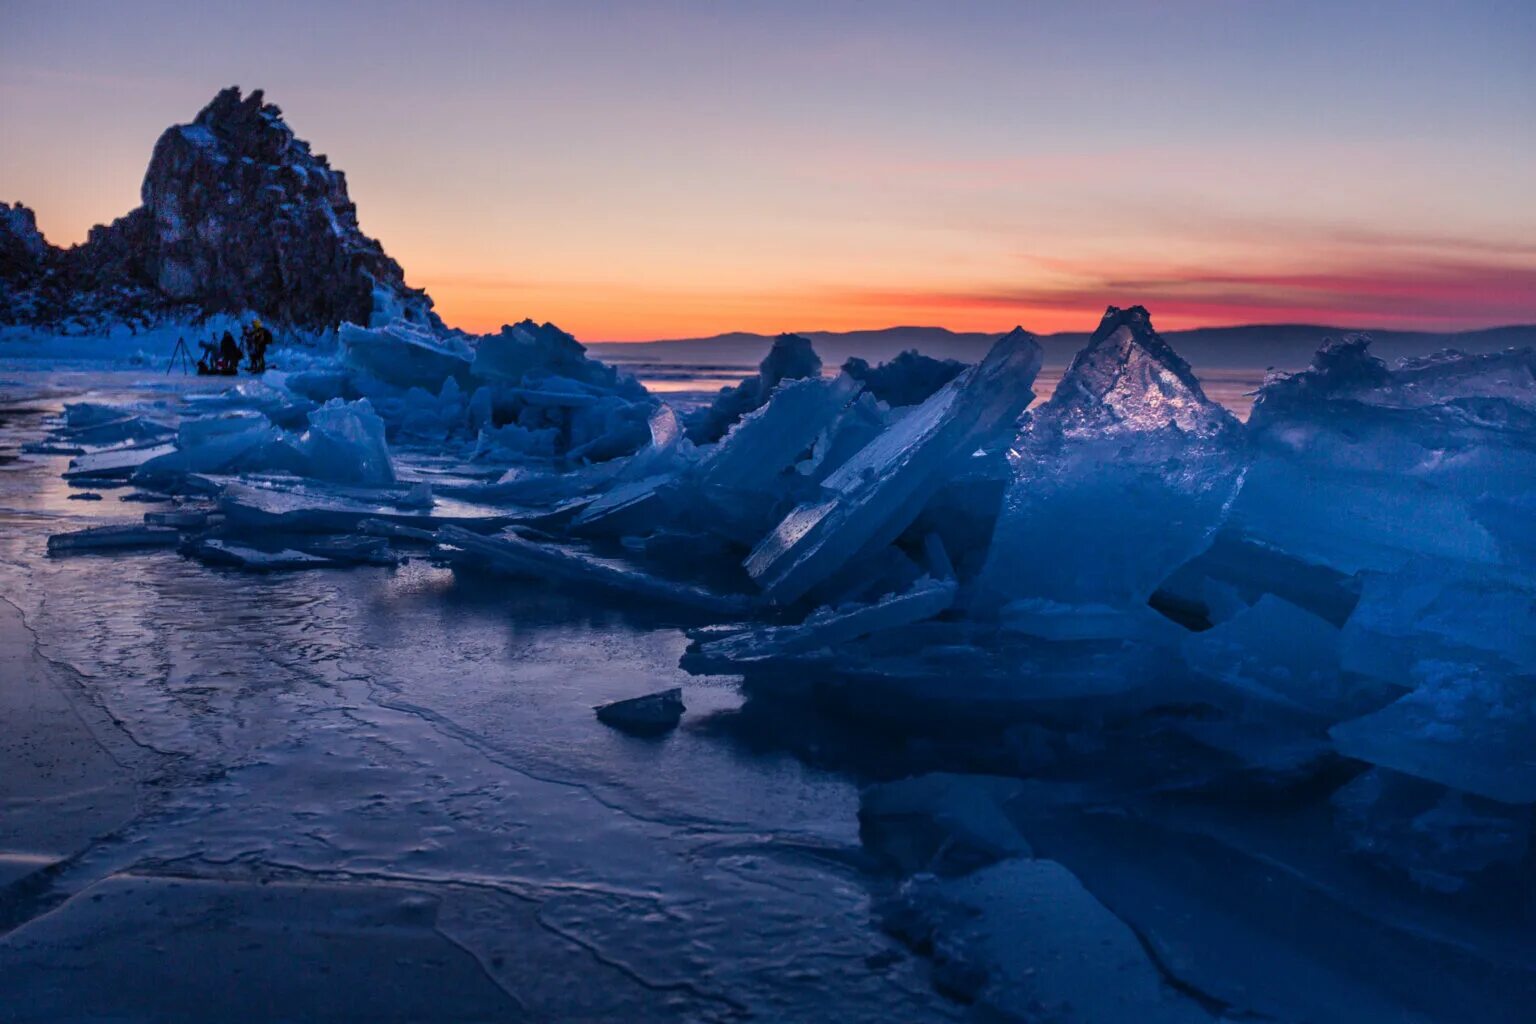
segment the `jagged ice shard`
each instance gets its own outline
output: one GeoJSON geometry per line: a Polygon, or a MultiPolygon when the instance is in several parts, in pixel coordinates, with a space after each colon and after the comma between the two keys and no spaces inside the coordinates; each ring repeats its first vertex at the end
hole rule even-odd
{"type": "Polygon", "coordinates": [[[1032,335],[1018,329],[998,341],[979,365],[968,369],[869,443],[823,481],[817,497],[796,507],[752,551],[744,565],[771,601],[791,603],[860,555],[890,543],[914,520],[948,474],[998,430],[1009,427],[1034,398],[1031,386],[1041,366],[1042,352],[1032,335]]]}
{"type": "Polygon", "coordinates": [[[1009,452],[1014,481],[1007,491],[974,601],[982,607],[1018,601],[1017,611],[1089,604],[1120,610],[1142,605],[1173,569],[1203,548],[1237,485],[1242,469],[1242,427],[1229,412],[1206,397],[1188,364],[1155,332],[1145,308],[1109,308],[1086,348],[1078,354],[1049,401],[1028,414],[1009,452]]]}

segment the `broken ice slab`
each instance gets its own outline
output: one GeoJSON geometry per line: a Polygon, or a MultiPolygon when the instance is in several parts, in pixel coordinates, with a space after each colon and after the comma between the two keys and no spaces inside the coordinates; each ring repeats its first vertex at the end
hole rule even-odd
{"type": "Polygon", "coordinates": [[[656,528],[673,517],[681,486],[676,474],[666,473],[618,484],[585,505],[571,522],[572,532],[596,536],[617,536],[629,533],[644,533],[656,528]]]}
{"type": "Polygon", "coordinates": [[[1145,642],[1175,648],[1183,635],[1183,630],[1142,604],[1128,607],[1099,604],[1062,603],[1039,598],[1027,598],[1009,602],[996,612],[998,628],[1006,634],[1029,637],[1048,642],[1107,641],[1121,640],[1145,642]]]}
{"type": "Polygon", "coordinates": [[[836,646],[877,631],[894,629],[931,618],[948,609],[953,603],[957,587],[954,581],[923,577],[908,590],[887,596],[873,603],[820,608],[810,614],[803,623],[796,625],[759,627],[701,644],[689,657],[691,671],[732,672],[745,666],[794,656],[836,646]]]}
{"type": "Polygon", "coordinates": [[[697,470],[698,482],[706,488],[730,492],[748,492],[770,490],[769,482],[809,452],[813,443],[855,396],[859,387],[853,379],[844,375],[830,381],[817,378],[787,381],[776,388],[765,405],[741,418],[700,460],[697,470]]]}
{"type": "Polygon", "coordinates": [[[462,336],[441,334],[397,319],[385,327],[367,329],[346,322],[339,327],[338,334],[343,360],[350,366],[386,384],[401,388],[421,385],[435,393],[447,378],[454,377],[462,386],[470,383],[470,367],[474,353],[462,336]]]}
{"type": "Polygon", "coordinates": [[[1082,1022],[1136,1022],[1142,1024],[1209,1024],[1213,1017],[1198,1001],[1168,985],[1136,933],[1095,898],[1070,871],[1054,861],[1013,858],[958,878],[942,879],[923,874],[907,881],[884,915],[884,927],[917,948],[932,950],[935,986],[974,1005],[986,1019],[1015,1019],[1021,1009],[1029,1008],[1031,1019],[1082,1022]]]}
{"type": "Polygon", "coordinates": [[[1418,664],[1433,661],[1482,664],[1494,672],[1536,673],[1536,590],[1485,574],[1435,562],[1419,561],[1394,574],[1365,574],[1359,603],[1343,630],[1343,666],[1352,672],[1407,686],[1418,664]]]}
{"type": "Polygon", "coordinates": [[[264,533],[248,542],[213,536],[199,540],[188,549],[188,553],[209,564],[231,566],[256,571],[268,571],[351,566],[396,566],[401,559],[391,551],[383,538],[345,535],[332,537],[299,534],[293,535],[264,533]]]}
{"type": "Polygon", "coordinates": [[[514,384],[553,377],[562,378],[578,386],[567,390],[584,390],[594,388],[607,392],[616,392],[632,400],[644,397],[644,390],[632,378],[621,376],[611,367],[588,357],[584,346],[571,335],[548,323],[540,325],[531,320],[525,320],[515,325],[504,325],[500,332],[479,337],[474,348],[472,373],[477,379],[514,384]]]}
{"type": "Polygon", "coordinates": [[[393,484],[397,478],[385,437],[384,423],[366,399],[348,403],[341,399],[334,399],[307,414],[308,429],[303,437],[302,447],[307,460],[303,475],[336,483],[378,487],[393,484]]]}
{"type": "Polygon", "coordinates": [[[1185,668],[1169,657],[1169,646],[1121,639],[1068,642],[1054,642],[999,633],[995,628],[968,620],[933,618],[789,657],[753,662],[732,662],[701,657],[701,651],[716,635],[700,633],[680,665],[695,674],[740,673],[765,692],[812,692],[820,705],[867,728],[876,722],[904,729],[930,729],[937,725],[991,729],[1044,714],[1083,716],[1144,711],[1147,707],[1192,696],[1185,668]]]}
{"type": "Polygon", "coordinates": [[[166,443],[114,448],[89,453],[72,459],[68,468],[63,475],[65,480],[88,479],[96,480],[101,479],[125,480],[149,460],[175,453],[175,445],[166,443]]]}
{"type": "Polygon", "coordinates": [[[47,545],[49,553],[136,548],[155,548],[174,547],[179,543],[180,535],[177,530],[158,527],[131,525],[109,525],[88,528],[67,533],[51,535],[47,545]]]}
{"type": "Polygon", "coordinates": [[[914,348],[903,351],[889,361],[872,368],[864,358],[851,357],[842,366],[843,371],[862,383],[872,396],[892,407],[915,405],[925,400],[965,369],[965,363],[951,359],[938,359],[924,355],[914,348]]]}
{"type": "Polygon", "coordinates": [[[1436,663],[1424,668],[1427,677],[1420,687],[1378,711],[1334,726],[1329,732],[1340,752],[1345,756],[1507,804],[1536,804],[1536,677],[1495,675],[1475,666],[1436,663]]]}
{"type": "Polygon", "coordinates": [[[1390,870],[1402,872],[1419,885],[1436,892],[1455,893],[1464,890],[1476,875],[1497,864],[1517,865],[1528,855],[1533,823],[1528,809],[1485,800],[1381,768],[1371,768],[1333,794],[1334,826],[1351,852],[1390,870]]]}
{"type": "Polygon", "coordinates": [[[764,405],[772,394],[784,381],[794,379],[815,379],[821,376],[822,364],[809,339],[796,335],[784,334],[776,338],[770,350],[759,365],[758,374],[730,387],[722,388],[711,404],[693,411],[687,418],[687,435],[696,444],[707,444],[719,440],[733,424],[746,414],[764,405]]]}
{"type": "Polygon", "coordinates": [[[344,563],[292,549],[265,550],[217,538],[211,538],[198,542],[189,549],[190,554],[208,564],[242,569],[255,572],[304,570],[309,569],[340,566],[344,563]]]}
{"type": "Polygon", "coordinates": [[[80,456],[86,454],[86,449],[80,446],[47,441],[32,441],[21,444],[20,451],[24,454],[48,455],[57,456],[80,456]]]}
{"type": "Polygon", "coordinates": [[[173,510],[145,512],[143,519],[146,525],[172,528],[180,530],[195,530],[205,528],[209,522],[209,511],[200,509],[177,509],[173,510]]]}
{"type": "Polygon", "coordinates": [[[1174,572],[1165,583],[1173,583],[1178,591],[1198,595],[1202,601],[1218,600],[1226,614],[1218,614],[1218,621],[1241,609],[1236,604],[1251,604],[1268,592],[1339,627],[1349,619],[1360,599],[1360,579],[1323,565],[1305,562],[1269,546],[1240,536],[1232,529],[1223,529],[1214,536],[1208,549],[1174,572]],[[1207,581],[1221,586],[1215,593],[1208,592],[1207,581]]]}
{"type": "Polygon", "coordinates": [[[971,367],[868,444],[822,482],[820,496],[795,508],[749,555],[745,567],[771,600],[780,604],[794,601],[861,553],[890,543],[912,522],[956,465],[999,431],[1010,428],[1035,395],[1030,388],[1041,365],[1042,352],[1033,337],[1018,329],[998,342],[979,365],[971,367]]]}
{"type": "Polygon", "coordinates": [[[676,728],[686,708],[683,701],[681,687],[600,705],[593,708],[597,717],[603,723],[627,732],[639,735],[658,735],[676,728]]]}
{"type": "Polygon", "coordinates": [[[741,595],[721,593],[651,575],[618,562],[605,560],[566,546],[533,542],[511,532],[485,537],[452,525],[437,531],[443,555],[448,561],[468,567],[592,588],[620,596],[728,617],[748,614],[753,607],[750,599],[741,595]]]}
{"type": "Polygon", "coordinates": [[[179,431],[175,450],[145,462],[132,475],[137,484],[179,489],[187,475],[199,473],[231,473],[243,471],[298,471],[304,468],[306,460],[289,437],[262,417],[251,415],[185,421],[179,431]]]}
{"type": "Polygon", "coordinates": [[[1022,792],[1024,785],[1018,778],[937,772],[865,787],[860,794],[859,818],[861,842],[903,874],[926,872],[955,876],[1012,857],[1031,857],[1032,848],[1005,811],[1008,804],[1022,792]]]}
{"type": "Polygon", "coordinates": [[[436,542],[436,530],[406,525],[381,519],[365,519],[358,523],[357,529],[360,534],[385,538],[431,544],[436,542]]]}
{"type": "Polygon", "coordinates": [[[432,496],[428,488],[357,488],[276,477],[243,479],[210,478],[221,486],[219,505],[229,530],[271,530],[314,533],[345,533],[354,531],[363,520],[379,519],[425,529],[451,524],[489,532],[500,528],[517,518],[506,510],[432,496]]]}
{"type": "Polygon", "coordinates": [[[1190,667],[1248,697],[1285,706],[1334,720],[1372,710],[1402,693],[1400,689],[1347,681],[1341,672],[1341,635],[1337,627],[1275,596],[1265,594],[1257,603],[1209,630],[1184,636],[1181,647],[1190,667]]]}

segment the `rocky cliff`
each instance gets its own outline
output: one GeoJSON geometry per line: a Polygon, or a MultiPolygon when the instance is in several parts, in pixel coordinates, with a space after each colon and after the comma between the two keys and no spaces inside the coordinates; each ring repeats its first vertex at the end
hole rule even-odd
{"type": "Polygon", "coordinates": [[[116,319],[142,322],[177,313],[203,314],[253,312],[276,324],[322,330],[347,321],[363,324],[399,316],[420,323],[437,323],[429,296],[405,284],[403,271],[377,241],[362,233],[343,175],[294,134],[259,89],[244,97],[235,87],[224,90],[188,124],[172,126],[157,141],[141,190],[142,205],[110,225],[93,228],[86,242],[66,250],[48,245],[37,231],[32,210],[0,203],[0,321],[58,327],[116,319]]]}

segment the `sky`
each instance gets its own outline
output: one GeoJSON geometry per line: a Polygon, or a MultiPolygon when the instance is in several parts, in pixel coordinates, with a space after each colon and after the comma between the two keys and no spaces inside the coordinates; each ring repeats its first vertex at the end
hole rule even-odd
{"type": "Polygon", "coordinates": [[[684,337],[728,331],[841,330],[921,323],[961,330],[1091,330],[1105,304],[1147,304],[1161,328],[1277,322],[1439,330],[1536,320],[1536,2],[1353,2],[935,2],[525,3],[111,2],[0,0],[0,199],[27,203],[50,241],[66,245],[132,208],[155,140],[168,125],[190,121],[223,85],[263,88],[299,135],[346,173],[364,231],[380,239],[451,325],[482,331],[527,317],[555,322],[586,341],[684,337]]]}

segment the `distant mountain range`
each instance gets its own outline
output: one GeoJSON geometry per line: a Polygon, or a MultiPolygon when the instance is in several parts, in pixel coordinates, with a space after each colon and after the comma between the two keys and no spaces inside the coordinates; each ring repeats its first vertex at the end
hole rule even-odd
{"type": "MultiPolygon", "coordinates": [[[[1372,352],[1386,360],[1424,355],[1447,348],[1481,352],[1536,345],[1536,325],[1516,325],[1461,332],[1424,332],[1293,324],[1203,328],[1163,332],[1163,337],[1190,363],[1200,369],[1271,367],[1294,370],[1305,366],[1323,338],[1353,332],[1368,333],[1373,339],[1372,352]]],[[[826,365],[839,365],[854,356],[881,363],[910,348],[934,357],[974,362],[1004,333],[960,333],[937,327],[902,326],[884,329],[843,332],[793,331],[810,339],[826,365]]],[[[755,366],[769,349],[775,335],[735,332],[710,337],[625,343],[600,342],[587,345],[592,356],[631,367],[640,364],[683,364],[729,368],[755,366]]],[[[1064,332],[1039,336],[1049,365],[1063,366],[1088,342],[1089,332],[1064,332]]]]}

